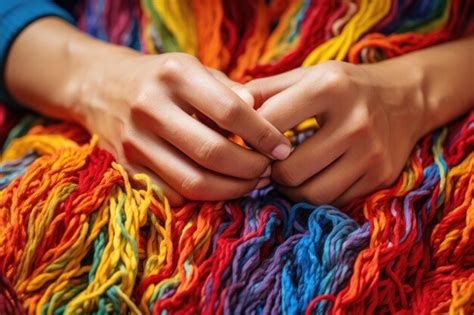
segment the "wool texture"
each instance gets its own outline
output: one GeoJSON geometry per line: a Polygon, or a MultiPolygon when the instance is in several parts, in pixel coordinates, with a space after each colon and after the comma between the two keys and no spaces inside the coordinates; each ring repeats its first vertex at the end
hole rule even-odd
{"type": "MultiPolygon", "coordinates": [[[[222,202],[190,202],[179,208],[171,208],[162,190],[145,175],[129,175],[112,155],[97,145],[97,137],[70,123],[54,122],[38,116],[14,114],[0,105],[0,139],[3,144],[0,166],[0,314],[375,314],[474,314],[474,111],[422,138],[415,147],[396,183],[342,209],[329,206],[290,202],[269,186],[240,199],[222,202]]],[[[373,63],[466,35],[473,30],[473,0],[244,0],[240,1],[204,0],[87,0],[77,7],[78,25],[82,30],[105,41],[135,48],[147,53],[182,51],[196,56],[207,66],[222,70],[233,79],[241,82],[331,60],[339,60],[354,63],[373,63]]],[[[306,123],[285,134],[296,144],[317,131],[306,123]]]]}

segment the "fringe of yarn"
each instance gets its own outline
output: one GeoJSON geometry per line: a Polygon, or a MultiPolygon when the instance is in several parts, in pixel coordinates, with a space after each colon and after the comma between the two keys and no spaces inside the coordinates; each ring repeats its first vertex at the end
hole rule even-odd
{"type": "Polygon", "coordinates": [[[63,130],[62,126],[35,127],[27,134],[13,140],[3,153],[4,161],[0,166],[2,174],[20,173],[0,193],[0,268],[2,272],[0,298],[1,313],[21,312],[21,301],[27,313],[123,312],[190,314],[233,313],[294,314],[307,313],[362,314],[376,312],[410,311],[421,314],[432,312],[438,313],[467,314],[474,311],[474,249],[472,245],[474,221],[474,111],[462,121],[425,138],[418,144],[397,184],[345,209],[348,215],[330,206],[292,205],[271,189],[237,201],[214,203],[191,203],[179,209],[171,209],[161,190],[141,174],[133,178],[143,183],[144,188],[134,188],[122,167],[114,162],[110,154],[96,146],[96,137],[82,145],[57,132],[63,130]]]}
{"type": "MultiPolygon", "coordinates": [[[[423,138],[415,148],[397,183],[341,210],[332,207],[290,203],[270,187],[235,201],[192,203],[173,210],[161,190],[144,175],[129,176],[109,153],[96,146],[97,138],[70,124],[48,122],[36,117],[15,118],[0,105],[0,135],[4,143],[0,171],[0,314],[67,314],[84,313],[185,314],[303,314],[437,313],[472,314],[474,310],[474,113],[423,138]]],[[[198,56],[204,64],[220,69],[240,81],[279,73],[302,65],[307,66],[331,59],[368,63],[392,57],[463,35],[472,21],[473,1],[400,1],[342,0],[334,1],[246,0],[242,1],[196,0],[142,1],[139,7],[135,1],[88,0],[80,6],[79,26],[94,36],[149,52],[184,51],[198,56]]]]}
{"type": "Polygon", "coordinates": [[[228,73],[232,79],[241,81],[278,74],[300,66],[309,66],[329,60],[345,60],[354,63],[370,63],[397,56],[461,36],[473,30],[474,2],[470,0],[379,0],[250,0],[234,1],[212,0],[172,0],[162,1],[142,0],[141,12],[134,0],[113,1],[109,0],[86,0],[84,5],[79,8],[79,26],[86,32],[105,40],[139,49],[146,53],[155,53],[181,51],[197,56],[205,65],[228,73]]]}

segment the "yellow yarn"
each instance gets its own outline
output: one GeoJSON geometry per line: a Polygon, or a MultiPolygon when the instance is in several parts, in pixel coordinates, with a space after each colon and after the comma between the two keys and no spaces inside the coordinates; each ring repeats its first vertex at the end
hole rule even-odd
{"type": "Polygon", "coordinates": [[[44,155],[51,154],[62,148],[76,148],[77,144],[73,141],[68,139],[63,136],[59,135],[28,135],[30,136],[18,138],[13,140],[6,150],[3,152],[1,162],[9,161],[18,159],[23,157],[28,152],[33,151],[40,155],[44,155]]]}
{"type": "Polygon", "coordinates": [[[190,0],[152,0],[153,5],[168,29],[173,35],[179,44],[181,51],[194,55],[197,55],[197,39],[195,31],[195,22],[190,0]]]}
{"type": "Polygon", "coordinates": [[[360,6],[358,11],[342,30],[341,34],[332,38],[319,46],[311,52],[303,62],[303,66],[309,66],[329,60],[343,60],[346,56],[352,44],[353,44],[374,25],[387,15],[391,7],[391,0],[361,0],[359,6],[360,6]]]}

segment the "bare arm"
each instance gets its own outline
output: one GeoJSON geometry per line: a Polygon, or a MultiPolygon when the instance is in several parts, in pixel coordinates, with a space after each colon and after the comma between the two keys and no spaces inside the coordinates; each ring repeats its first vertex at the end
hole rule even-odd
{"type": "MultiPolygon", "coordinates": [[[[387,89],[396,82],[406,82],[411,77],[417,77],[417,82],[411,87],[404,87],[403,90],[411,90],[422,99],[417,102],[423,109],[421,129],[417,138],[447,123],[474,108],[474,86],[472,82],[474,70],[474,36],[466,38],[425,49],[380,63],[367,66],[372,72],[377,73],[378,80],[384,80],[387,88],[382,96],[387,99],[393,96],[394,90],[387,89]]],[[[401,103],[406,106],[406,103],[401,103]]]]}
{"type": "Polygon", "coordinates": [[[158,182],[176,205],[182,202],[183,197],[196,200],[219,200],[236,198],[257,187],[268,184],[270,159],[285,159],[290,151],[289,141],[280,132],[247,104],[253,102],[252,96],[238,85],[230,86],[214,76],[193,57],[185,54],[173,53],[156,56],[145,56],[129,49],[106,44],[87,36],[58,18],[43,18],[29,25],[17,38],[11,48],[6,64],[6,81],[9,91],[18,101],[39,112],[52,117],[76,121],[100,136],[101,144],[114,153],[118,160],[133,172],[146,172],[158,182]],[[221,128],[242,137],[258,151],[252,151],[238,146],[211,128],[192,117],[196,113],[205,115],[221,128]]]}
{"type": "Polygon", "coordinates": [[[474,86],[472,82],[474,71],[474,36],[457,41],[440,45],[386,61],[370,65],[355,65],[339,62],[327,62],[313,67],[297,69],[274,77],[256,80],[247,84],[255,99],[260,113],[281,130],[290,129],[306,118],[317,116],[322,126],[315,135],[297,147],[287,160],[275,162],[272,167],[272,178],[278,183],[281,191],[296,200],[304,199],[314,203],[334,203],[342,206],[355,198],[368,194],[377,189],[391,185],[399,175],[416,141],[425,134],[449,122],[472,109],[474,105],[474,86]]]}
{"type": "Polygon", "coordinates": [[[80,108],[83,97],[81,93],[87,89],[87,77],[91,75],[96,63],[119,58],[123,55],[136,55],[137,53],[127,48],[109,45],[85,35],[67,23],[58,18],[48,17],[36,21],[29,25],[17,38],[13,44],[8,55],[5,70],[5,79],[8,90],[16,100],[28,107],[51,117],[64,119],[78,122],[78,114],[84,115],[84,108],[80,108]]]}

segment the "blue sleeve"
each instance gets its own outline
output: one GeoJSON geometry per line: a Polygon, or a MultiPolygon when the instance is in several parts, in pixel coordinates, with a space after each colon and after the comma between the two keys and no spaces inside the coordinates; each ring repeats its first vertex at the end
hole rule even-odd
{"type": "Polygon", "coordinates": [[[15,103],[6,89],[4,75],[5,65],[9,50],[13,42],[23,29],[36,20],[43,17],[50,16],[56,16],[64,19],[74,24],[74,18],[66,11],[52,1],[42,0],[0,0],[0,73],[1,77],[0,84],[0,101],[10,106],[15,106],[15,103]]]}

